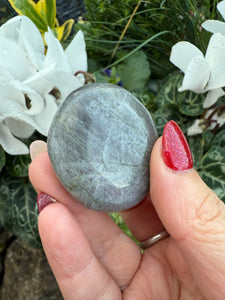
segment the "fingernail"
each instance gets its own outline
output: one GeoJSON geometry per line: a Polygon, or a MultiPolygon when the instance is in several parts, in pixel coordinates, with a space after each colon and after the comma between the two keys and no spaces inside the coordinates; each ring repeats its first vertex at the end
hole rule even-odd
{"type": "Polygon", "coordinates": [[[169,168],[175,171],[182,171],[187,170],[193,168],[193,161],[191,152],[189,146],[185,137],[182,131],[175,121],[170,121],[165,125],[162,140],[162,154],[164,162],[169,168]]]}
{"type": "Polygon", "coordinates": [[[47,206],[50,204],[58,202],[54,199],[54,198],[47,194],[43,192],[40,192],[37,197],[37,201],[39,213],[47,206]]]}
{"type": "Polygon", "coordinates": [[[30,154],[31,160],[32,160],[38,156],[40,154],[44,152],[47,152],[47,145],[44,141],[38,140],[33,142],[32,142],[30,146],[30,154]]]}

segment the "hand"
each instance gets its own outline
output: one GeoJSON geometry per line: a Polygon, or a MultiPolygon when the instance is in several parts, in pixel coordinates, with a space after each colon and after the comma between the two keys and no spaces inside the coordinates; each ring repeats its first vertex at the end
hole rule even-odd
{"type": "MultiPolygon", "coordinates": [[[[144,240],[166,229],[170,236],[147,249],[142,254],[138,246],[120,230],[107,214],[87,209],[73,199],[65,190],[59,182],[51,166],[47,152],[42,153],[35,157],[30,167],[30,178],[37,192],[42,192],[48,203],[54,203],[43,208],[39,216],[39,230],[44,249],[65,300],[91,300],[95,299],[110,300],[134,300],[199,299],[220,300],[225,299],[225,206],[205,184],[190,164],[187,168],[182,165],[179,155],[171,158],[168,154],[174,155],[170,150],[171,143],[166,142],[173,137],[164,130],[163,141],[161,137],[156,143],[152,151],[150,168],[151,172],[150,180],[151,184],[150,195],[136,207],[121,214],[131,231],[138,241],[144,240]],[[173,162],[173,158],[178,161],[182,170],[176,171],[173,162]],[[52,197],[57,201],[51,201],[52,197]]],[[[32,154],[39,147],[37,142],[33,147],[32,154]]],[[[178,139],[183,139],[179,132],[178,139]]]]}

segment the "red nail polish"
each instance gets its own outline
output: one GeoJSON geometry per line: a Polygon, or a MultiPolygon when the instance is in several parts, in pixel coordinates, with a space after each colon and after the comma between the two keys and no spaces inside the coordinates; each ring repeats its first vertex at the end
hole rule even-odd
{"type": "Polygon", "coordinates": [[[40,192],[37,197],[37,201],[39,213],[48,205],[56,202],[56,200],[49,195],[43,192],[40,192]]]}
{"type": "Polygon", "coordinates": [[[163,159],[166,165],[173,170],[177,171],[181,171],[191,169],[193,166],[193,161],[191,152],[189,146],[185,137],[179,126],[174,121],[170,121],[165,125],[162,140],[162,149],[163,147],[162,153],[163,159]]]}

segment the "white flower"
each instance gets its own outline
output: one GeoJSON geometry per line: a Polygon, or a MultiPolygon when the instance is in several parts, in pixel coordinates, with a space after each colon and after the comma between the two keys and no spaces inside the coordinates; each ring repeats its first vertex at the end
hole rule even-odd
{"type": "Polygon", "coordinates": [[[30,19],[24,16],[18,16],[13,18],[0,27],[0,143],[6,152],[13,155],[29,153],[26,145],[21,142],[19,138],[29,138],[35,130],[39,131],[43,135],[47,136],[50,125],[59,104],[61,104],[71,92],[84,84],[85,79],[74,75],[78,71],[87,71],[87,57],[83,33],[79,31],[65,51],[59,41],[55,38],[50,29],[44,36],[47,46],[47,53],[45,53],[45,47],[43,39],[38,29],[30,19]]]}
{"type": "Polygon", "coordinates": [[[188,128],[187,135],[190,136],[200,134],[206,129],[213,130],[216,126],[221,127],[225,122],[225,115],[223,114],[218,114],[217,110],[215,109],[209,109],[206,113],[204,119],[196,119],[193,124],[193,125],[188,128]]]}
{"type": "Polygon", "coordinates": [[[196,93],[202,93],[209,92],[207,96],[203,106],[206,108],[212,106],[218,99],[220,97],[225,94],[222,88],[225,84],[225,36],[219,33],[214,33],[209,42],[205,57],[201,51],[197,47],[192,44],[188,42],[179,42],[173,46],[171,52],[170,61],[179,68],[185,73],[182,85],[178,91],[191,90],[196,93]]]}
{"type": "MultiPolygon", "coordinates": [[[[224,35],[225,35],[225,23],[217,20],[205,20],[207,21],[203,22],[201,26],[206,30],[212,33],[220,33],[224,35]]],[[[217,8],[224,19],[225,19],[225,1],[222,1],[217,4],[217,8]]]]}
{"type": "Polygon", "coordinates": [[[193,124],[193,125],[188,128],[187,133],[188,136],[192,136],[194,135],[201,134],[203,132],[203,128],[200,125],[201,120],[200,119],[196,119],[193,124]]]}

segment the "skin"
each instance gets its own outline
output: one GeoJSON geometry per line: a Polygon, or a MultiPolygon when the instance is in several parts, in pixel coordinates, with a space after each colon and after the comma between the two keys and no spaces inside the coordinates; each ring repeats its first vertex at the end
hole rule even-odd
{"type": "Polygon", "coordinates": [[[206,299],[225,300],[225,205],[205,184],[194,169],[181,172],[173,171],[164,165],[161,155],[162,141],[160,137],[152,151],[150,167],[151,172],[150,177],[151,186],[150,191],[150,196],[143,200],[140,205],[128,211],[122,212],[122,216],[137,240],[142,241],[160,232],[166,228],[170,236],[147,249],[142,254],[138,246],[120,230],[107,214],[90,210],[82,206],[69,196],[57,179],[51,166],[47,152],[36,153],[30,167],[30,178],[37,192],[44,192],[55,198],[58,202],[46,206],[39,215],[39,230],[45,252],[65,300],[92,300],[96,299],[113,300],[184,299],[206,299]]]}

